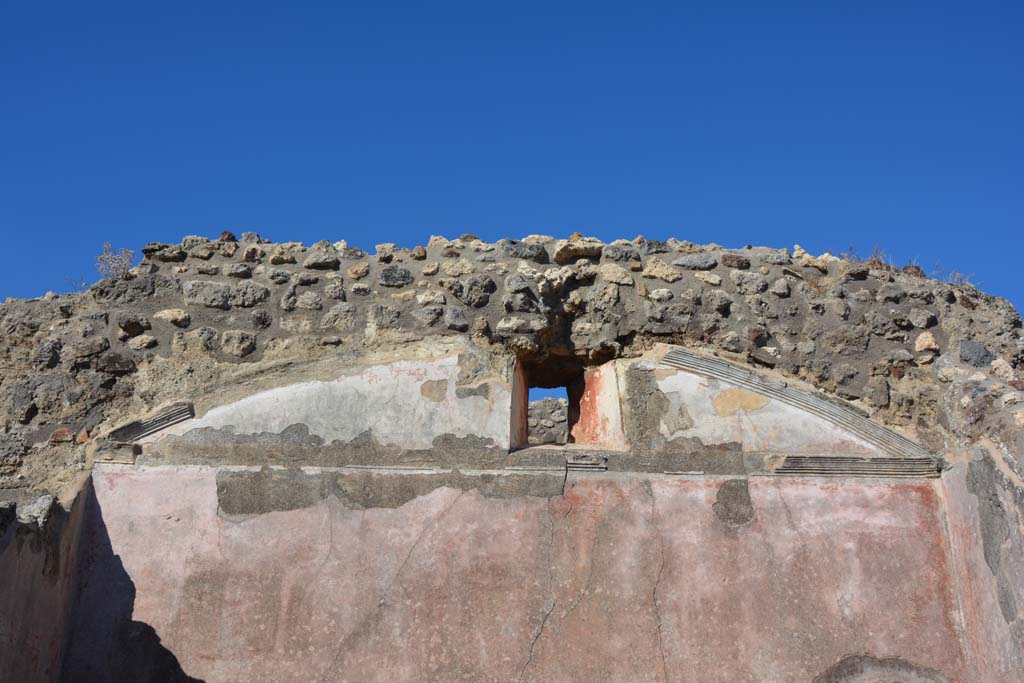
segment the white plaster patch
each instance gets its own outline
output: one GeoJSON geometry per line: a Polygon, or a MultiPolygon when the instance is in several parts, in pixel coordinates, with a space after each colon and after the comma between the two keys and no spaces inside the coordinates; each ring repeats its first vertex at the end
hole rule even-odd
{"type": "Polygon", "coordinates": [[[511,404],[511,389],[494,378],[489,382],[488,396],[457,397],[455,385],[459,372],[457,354],[430,360],[409,360],[371,366],[359,373],[328,381],[308,381],[267,390],[210,410],[202,416],[179,424],[160,433],[156,438],[183,434],[194,429],[233,427],[237,434],[277,433],[294,424],[305,424],[311,433],[329,442],[335,440],[346,442],[369,429],[379,443],[410,449],[431,448],[435,437],[446,434],[491,438],[499,447],[508,448],[511,404]],[[424,382],[447,382],[445,393],[435,392],[435,401],[424,398],[420,391],[424,382]]]}
{"type": "Polygon", "coordinates": [[[694,426],[673,431],[663,420],[659,430],[668,440],[679,437],[700,438],[705,445],[739,442],[745,452],[774,452],[790,454],[839,454],[862,455],[881,454],[877,448],[860,438],[837,427],[826,420],[775,400],[769,400],[760,408],[749,410],[739,408],[733,411],[716,411],[713,401],[725,391],[738,389],[727,382],[706,378],[680,370],[659,378],[656,384],[670,402],[669,414],[677,414],[682,407],[694,426]]]}

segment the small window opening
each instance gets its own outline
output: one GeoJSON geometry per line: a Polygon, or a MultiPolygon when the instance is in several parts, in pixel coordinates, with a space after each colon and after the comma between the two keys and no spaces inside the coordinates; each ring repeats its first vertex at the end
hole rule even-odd
{"type": "Polygon", "coordinates": [[[541,362],[523,365],[525,383],[528,388],[526,399],[527,443],[531,446],[550,444],[562,445],[573,442],[572,430],[579,418],[579,405],[584,385],[584,367],[574,358],[550,357],[541,362]]]}

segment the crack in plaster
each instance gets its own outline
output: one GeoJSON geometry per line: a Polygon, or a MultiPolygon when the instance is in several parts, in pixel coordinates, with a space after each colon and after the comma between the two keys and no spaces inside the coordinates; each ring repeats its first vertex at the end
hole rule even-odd
{"type": "Polygon", "coordinates": [[[324,507],[327,515],[328,531],[328,545],[327,552],[319,564],[312,577],[303,591],[302,603],[304,604],[312,587],[317,583],[327,563],[333,555],[334,543],[334,512],[328,502],[324,507]]]}
{"type": "Polygon", "coordinates": [[[792,529],[799,534],[800,530],[799,526],[795,522],[791,509],[783,494],[779,481],[773,481],[773,486],[783,507],[787,520],[787,521],[792,529]]]}
{"type": "Polygon", "coordinates": [[[554,534],[554,522],[551,516],[551,502],[549,501],[546,508],[549,530],[549,537],[547,557],[550,599],[551,603],[544,614],[537,632],[533,637],[530,644],[528,654],[528,658],[520,672],[518,679],[519,683],[524,679],[526,672],[533,660],[535,647],[544,631],[547,622],[557,603],[555,599],[553,568],[552,564],[553,556],[554,534]]]}
{"type": "MultiPolygon", "coordinates": [[[[378,621],[382,616],[384,607],[387,601],[388,595],[401,574],[416,548],[429,532],[434,530],[441,518],[447,514],[464,495],[467,491],[460,491],[458,495],[441,511],[423,526],[403,560],[391,578],[380,597],[373,615],[378,621]]],[[[363,631],[364,627],[372,616],[367,614],[360,622],[340,643],[335,653],[331,658],[327,669],[320,678],[321,681],[326,681],[330,671],[335,669],[339,659],[344,655],[346,645],[353,636],[363,631]]]]}
{"type": "Polygon", "coordinates": [[[447,514],[462,497],[466,491],[461,491],[452,502],[433,518],[428,524],[424,526],[393,576],[378,602],[378,607],[383,607],[394,585],[404,570],[411,557],[420,543],[426,536],[428,531],[433,531],[436,527],[440,519],[447,514]]]}
{"type": "Polygon", "coordinates": [[[668,681],[667,664],[665,656],[661,614],[658,599],[658,591],[666,562],[664,538],[657,525],[657,514],[655,498],[650,481],[646,481],[644,487],[651,499],[651,523],[653,528],[658,535],[659,545],[660,561],[652,593],[652,603],[654,608],[658,637],[659,652],[662,670],[662,680],[668,681]]]}
{"type": "Polygon", "coordinates": [[[949,514],[949,503],[947,496],[946,486],[940,483],[934,485],[938,502],[938,513],[942,523],[943,534],[942,539],[953,585],[953,595],[956,611],[955,626],[959,643],[963,657],[964,668],[968,671],[977,671],[973,652],[967,642],[967,627],[963,603],[959,568],[966,561],[959,557],[953,541],[953,536],[949,514]]]}
{"type": "MultiPolygon", "coordinates": [[[[623,505],[624,501],[620,500],[606,513],[602,515],[600,520],[594,529],[593,538],[590,550],[590,558],[587,577],[584,585],[576,599],[562,617],[563,620],[567,619],[575,610],[586,596],[593,578],[596,558],[596,552],[601,531],[609,517],[613,516],[619,508],[623,505]]],[[[574,567],[579,558],[578,553],[573,548],[574,562],[574,567]]]]}

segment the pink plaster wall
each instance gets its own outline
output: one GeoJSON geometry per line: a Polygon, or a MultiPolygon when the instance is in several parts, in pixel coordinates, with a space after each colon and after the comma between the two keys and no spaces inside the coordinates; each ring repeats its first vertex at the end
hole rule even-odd
{"type": "Polygon", "coordinates": [[[901,658],[938,670],[953,681],[968,681],[936,483],[750,478],[754,517],[747,526],[730,527],[713,510],[721,479],[569,480],[564,497],[487,499],[474,492],[439,489],[395,509],[348,510],[332,498],[310,508],[230,520],[218,516],[213,470],[129,470],[103,466],[94,473],[96,493],[111,542],[137,589],[134,619],[150,624],[187,673],[211,681],[423,681],[750,681],[759,683],[809,681],[849,653],[901,658]]]}

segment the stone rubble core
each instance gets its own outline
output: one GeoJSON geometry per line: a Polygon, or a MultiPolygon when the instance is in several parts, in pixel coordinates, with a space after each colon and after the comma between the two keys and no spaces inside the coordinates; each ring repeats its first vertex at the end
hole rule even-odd
{"type": "Polygon", "coordinates": [[[784,249],[722,247],[677,241],[531,237],[488,244],[468,234],[407,249],[383,243],[371,255],[341,242],[271,244],[252,232],[214,240],[189,236],[176,245],[150,244],[129,279],[100,281],[84,292],[0,304],[0,577],[0,680],[442,680],[1003,681],[1024,679],[1024,346],[1019,313],[1005,300],[884,265],[784,249]],[[529,403],[530,387],[565,387],[568,400],[529,403]]]}

